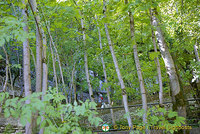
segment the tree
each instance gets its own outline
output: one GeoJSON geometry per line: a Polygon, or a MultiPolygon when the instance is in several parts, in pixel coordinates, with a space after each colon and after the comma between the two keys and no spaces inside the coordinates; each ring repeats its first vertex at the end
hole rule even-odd
{"type": "MultiPolygon", "coordinates": [[[[133,43],[133,50],[135,62],[138,76],[139,84],[140,82],[140,88],[141,92],[142,100],[143,107],[142,107],[144,110],[143,119],[143,123],[146,124],[147,124],[147,101],[146,92],[144,84],[144,80],[143,80],[141,68],[138,55],[136,42],[135,41],[135,36],[134,31],[135,33],[134,26],[134,19],[132,14],[131,11],[129,11],[130,25],[131,39],[133,43]]],[[[148,131],[146,128],[146,133],[148,133],[148,131]]],[[[126,1],[126,3],[128,3],[127,0],[126,1]]]]}
{"type": "MultiPolygon", "coordinates": [[[[120,82],[120,84],[122,92],[123,100],[125,111],[127,115],[127,118],[129,127],[133,128],[132,127],[132,124],[131,117],[129,113],[128,103],[126,90],[124,82],[121,75],[117,60],[115,55],[114,50],[112,46],[112,42],[110,37],[107,25],[107,23],[104,23],[104,25],[105,29],[108,42],[110,50],[113,60],[115,67],[119,82],[120,82]]],[[[104,6],[103,8],[104,18],[106,18],[106,4],[105,0],[103,2],[104,6]]]]}
{"type": "MultiPolygon", "coordinates": [[[[37,4],[36,0],[30,0],[29,3],[30,6],[33,14],[34,16],[36,28],[36,92],[41,92],[42,90],[42,76],[43,72],[42,63],[42,57],[43,43],[43,39],[47,39],[44,37],[43,30],[40,25],[40,18],[39,13],[37,9],[37,4]]],[[[36,121],[38,114],[36,111],[35,116],[33,116],[32,125],[33,125],[32,132],[35,133],[36,133],[37,129],[36,130],[37,126],[36,121]]]]}
{"type": "Polygon", "coordinates": [[[81,24],[83,37],[84,51],[84,56],[85,70],[86,77],[89,90],[90,97],[91,101],[94,101],[94,99],[92,87],[91,85],[89,72],[88,67],[88,61],[86,47],[87,49],[86,42],[86,37],[85,33],[84,20],[83,16],[80,11],[81,16],[82,16],[81,20],[81,24]]]}
{"type": "MultiPolygon", "coordinates": [[[[163,105],[163,89],[162,76],[161,71],[160,64],[158,56],[156,56],[154,60],[155,60],[155,65],[156,63],[158,77],[159,85],[159,90],[160,88],[159,93],[159,101],[160,105],[163,105]]],[[[154,52],[157,53],[157,46],[155,38],[155,36],[153,28],[151,28],[152,38],[153,43],[154,47],[154,52]]],[[[150,20],[152,26],[152,13],[150,9],[150,20]]]]}
{"type": "MultiPolygon", "coordinates": [[[[105,82],[106,85],[108,86],[107,76],[105,63],[102,55],[101,59],[103,70],[105,82]]],[[[99,37],[100,50],[101,49],[103,49],[102,45],[101,34],[99,26],[98,26],[97,26],[99,37]]],[[[108,102],[110,105],[111,106],[112,106],[110,94],[109,87],[106,88],[107,92],[108,102]]],[[[112,124],[115,125],[115,120],[114,116],[113,109],[110,109],[111,116],[112,120],[112,124]]],[[[96,15],[96,19],[97,21],[97,17],[96,15]]],[[[98,21],[97,24],[98,25],[98,21]]]]}
{"type": "MultiPolygon", "coordinates": [[[[26,97],[31,95],[31,87],[30,70],[30,51],[29,40],[27,37],[26,39],[23,43],[23,64],[24,62],[23,66],[24,68],[23,72],[24,80],[24,85],[25,95],[26,97]]],[[[23,27],[24,33],[28,35],[29,30],[28,29],[28,25],[27,21],[28,17],[27,2],[26,4],[24,0],[22,1],[25,6],[22,10],[22,12],[24,20],[25,26],[23,27]]],[[[32,122],[28,122],[26,123],[25,132],[27,134],[32,134],[32,122]]],[[[28,100],[27,99],[26,104],[29,104],[30,102],[30,100],[28,100]]]]}
{"type": "MultiPolygon", "coordinates": [[[[155,32],[159,48],[166,67],[168,76],[169,76],[170,82],[171,94],[173,105],[173,110],[177,111],[179,116],[182,116],[186,118],[186,108],[185,99],[183,95],[182,88],[181,90],[180,85],[177,73],[175,67],[174,62],[170,53],[161,29],[159,25],[158,18],[157,20],[156,15],[158,15],[157,11],[154,7],[154,9],[151,9],[152,15],[152,23],[155,28],[156,28],[156,32],[155,32]]],[[[177,133],[181,133],[180,131],[177,133]]]]}

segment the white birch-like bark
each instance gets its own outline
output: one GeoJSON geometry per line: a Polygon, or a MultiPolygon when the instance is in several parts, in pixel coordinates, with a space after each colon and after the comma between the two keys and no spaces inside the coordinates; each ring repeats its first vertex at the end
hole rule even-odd
{"type": "Polygon", "coordinates": [[[197,47],[198,49],[197,44],[197,42],[194,46],[194,50],[196,59],[198,62],[200,61],[198,52],[197,47]]]}
{"type": "MultiPolygon", "coordinates": [[[[125,111],[127,115],[127,118],[129,126],[130,127],[132,128],[132,123],[130,114],[129,110],[128,105],[127,95],[124,82],[121,75],[117,60],[112,46],[112,42],[110,37],[107,25],[107,23],[104,24],[105,29],[108,42],[111,53],[115,67],[116,71],[120,84],[122,90],[122,94],[123,100],[125,111]]],[[[106,4],[105,0],[103,0],[104,7],[103,5],[104,18],[106,18],[105,11],[106,13],[106,4]]]]}
{"type": "MultiPolygon", "coordinates": [[[[103,68],[103,69],[105,80],[106,85],[108,83],[107,78],[106,67],[104,61],[103,56],[101,56],[101,60],[103,68]]],[[[100,49],[104,49],[102,47],[101,34],[100,29],[101,28],[97,27],[99,36],[99,39],[100,49]]],[[[111,98],[110,97],[109,88],[108,87],[106,88],[107,92],[108,102],[112,108],[111,98]]],[[[111,116],[112,120],[112,124],[115,125],[115,120],[114,116],[113,109],[110,109],[111,116]]],[[[96,19],[97,21],[97,16],[96,19]]],[[[98,21],[97,24],[98,26],[98,21]]]]}
{"type": "MultiPolygon", "coordinates": [[[[135,41],[135,36],[134,31],[135,33],[134,24],[134,19],[132,14],[131,11],[129,11],[130,25],[131,38],[133,43],[133,49],[135,62],[138,76],[138,81],[139,79],[141,93],[142,99],[142,103],[143,107],[142,107],[144,110],[143,119],[143,123],[146,124],[147,124],[147,101],[146,92],[144,84],[144,80],[143,80],[141,68],[138,55],[136,42],[135,41]]],[[[146,129],[146,134],[148,133],[148,129],[146,129]]]]}
{"type": "MultiPolygon", "coordinates": [[[[197,48],[198,44],[197,46],[197,40],[195,45],[194,46],[194,50],[197,63],[198,62],[200,62],[198,50],[198,46],[197,48]]],[[[199,78],[196,78],[196,83],[199,83],[199,78]]],[[[194,75],[194,72],[193,73],[194,75]]]]}
{"type": "Polygon", "coordinates": [[[86,37],[85,33],[84,20],[83,15],[80,13],[82,17],[81,20],[82,31],[83,37],[84,51],[84,56],[85,70],[86,77],[89,90],[90,97],[91,101],[94,101],[94,99],[92,87],[91,85],[89,72],[88,67],[88,61],[87,54],[86,37]]]}
{"type": "Polygon", "coordinates": [[[153,25],[156,29],[155,33],[157,40],[158,44],[162,57],[164,61],[168,76],[169,76],[170,82],[170,86],[172,94],[173,109],[177,111],[179,116],[187,117],[186,116],[186,111],[185,100],[181,92],[182,92],[180,86],[179,79],[178,81],[178,76],[176,71],[174,62],[170,53],[168,49],[168,47],[165,41],[161,28],[160,28],[158,19],[156,17],[156,9],[151,9],[152,15],[152,23],[153,25]]]}
{"type": "MultiPolygon", "coordinates": [[[[159,90],[160,88],[159,93],[159,101],[160,105],[163,105],[163,89],[162,78],[160,64],[158,56],[157,55],[155,59],[154,59],[156,64],[158,76],[159,86],[159,90]]],[[[154,47],[154,51],[157,52],[157,47],[155,39],[155,37],[154,33],[153,28],[151,28],[152,34],[152,39],[154,47]]],[[[150,14],[151,24],[152,26],[152,14],[150,10],[150,14]]]]}
{"type": "MultiPolygon", "coordinates": [[[[26,97],[31,95],[31,86],[30,69],[30,50],[29,52],[30,45],[29,47],[29,42],[28,37],[23,43],[23,65],[24,69],[23,71],[24,81],[24,85],[25,95],[26,97]]],[[[27,13],[28,11],[26,7],[25,8],[21,10],[23,11],[22,12],[25,25],[26,24],[23,28],[24,32],[27,34],[28,34],[28,30],[27,19],[28,17],[27,13]]],[[[32,122],[27,122],[25,128],[25,133],[28,134],[32,134],[32,122]]],[[[30,102],[30,100],[26,100],[26,104],[29,104],[30,102]]],[[[21,1],[26,5],[24,1],[25,0],[21,1]]]]}
{"type": "MultiPolygon", "coordinates": [[[[168,75],[169,75],[172,90],[172,94],[173,96],[177,95],[180,91],[180,85],[178,81],[178,77],[176,72],[174,62],[171,55],[165,42],[164,39],[161,28],[159,26],[157,18],[156,18],[154,14],[152,17],[152,22],[153,26],[157,27],[155,32],[159,48],[160,48],[160,51],[166,67],[168,75]]],[[[152,11],[151,11],[152,13],[154,12],[152,11]]]]}

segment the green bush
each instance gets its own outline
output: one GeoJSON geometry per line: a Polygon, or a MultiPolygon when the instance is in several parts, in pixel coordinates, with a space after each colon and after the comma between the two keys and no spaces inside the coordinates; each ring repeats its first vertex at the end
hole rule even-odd
{"type": "Polygon", "coordinates": [[[47,93],[43,98],[43,100],[39,99],[42,95],[42,93],[34,93],[31,95],[24,98],[20,99],[17,97],[13,99],[8,99],[8,94],[7,96],[5,92],[0,94],[1,98],[0,100],[2,105],[4,101],[5,102],[3,105],[4,113],[5,117],[9,117],[12,116],[12,117],[20,119],[20,123],[25,127],[26,123],[31,121],[32,114],[38,112],[37,124],[40,128],[44,128],[46,134],[61,133],[70,133],[79,134],[92,133],[91,129],[87,126],[93,126],[97,127],[101,121],[103,120],[98,117],[95,116],[97,115],[96,108],[96,103],[94,102],[89,102],[89,100],[88,99],[85,103],[80,101],[81,106],[76,102],[75,101],[73,105],[71,104],[61,104],[62,100],[66,98],[60,93],[57,93],[54,88],[52,91],[50,88],[50,93],[47,93]],[[81,125],[84,118],[88,124],[87,123],[85,127],[81,125]],[[52,103],[50,100],[53,100],[53,105],[52,103]],[[26,103],[26,102],[31,102],[27,104],[26,103]],[[95,110],[90,110],[93,109],[95,110]],[[43,120],[41,119],[44,118],[43,120]]]}
{"type": "Polygon", "coordinates": [[[185,124],[185,118],[183,117],[178,116],[178,113],[171,110],[166,110],[165,108],[157,107],[153,106],[153,107],[148,109],[147,116],[147,124],[143,124],[142,119],[143,113],[144,115],[144,110],[142,109],[136,109],[138,110],[133,113],[133,112],[130,113],[133,119],[134,119],[133,123],[136,127],[136,131],[137,130],[139,134],[139,130],[140,131],[144,132],[145,130],[143,127],[141,130],[141,127],[145,126],[146,128],[158,130],[163,130],[172,133],[172,134],[179,129],[179,126],[181,126],[185,124]]]}

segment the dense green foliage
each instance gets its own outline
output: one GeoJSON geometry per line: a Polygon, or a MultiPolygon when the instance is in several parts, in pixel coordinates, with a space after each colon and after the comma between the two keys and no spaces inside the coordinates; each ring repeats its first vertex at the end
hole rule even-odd
{"type": "Polygon", "coordinates": [[[13,99],[7,99],[8,95],[9,94],[2,93],[0,94],[1,98],[0,102],[6,101],[4,106],[3,104],[4,114],[6,118],[11,117],[13,117],[19,119],[22,126],[26,125],[27,121],[30,122],[32,117],[32,114],[37,112],[38,111],[39,115],[37,119],[37,124],[40,125],[40,129],[45,127],[45,133],[53,134],[56,133],[68,133],[72,132],[75,134],[87,133],[91,133],[91,128],[88,127],[89,123],[90,124],[97,127],[102,120],[98,117],[95,117],[97,113],[95,110],[96,110],[96,104],[93,102],[89,102],[88,100],[85,102],[81,102],[81,105],[78,105],[76,101],[74,104],[61,104],[62,100],[65,98],[63,95],[55,93],[54,91],[56,90],[48,90],[52,93],[44,96],[43,101],[42,101],[37,97],[41,97],[41,93],[34,93],[30,96],[28,96],[22,99],[20,99],[17,97],[13,99]],[[27,104],[25,103],[27,99],[32,103],[27,104]]]}
{"type": "MultiPolygon", "coordinates": [[[[135,39],[137,44],[142,73],[147,93],[148,102],[158,100],[157,94],[152,97],[152,93],[159,93],[159,87],[156,67],[154,59],[158,56],[160,62],[164,92],[164,99],[169,99],[171,94],[169,81],[165,66],[160,52],[154,52],[151,29],[155,29],[150,22],[150,8],[157,8],[157,16],[167,44],[174,61],[184,95],[186,98],[195,97],[200,97],[198,87],[191,85],[198,81],[200,70],[199,62],[195,59],[194,46],[200,47],[199,44],[200,23],[199,16],[199,0],[131,0],[126,5],[124,0],[108,0],[106,4],[107,11],[105,19],[103,12],[103,0],[79,0],[75,2],[74,0],[59,1],[53,0],[38,0],[38,14],[41,19],[40,25],[43,29],[47,37],[47,50],[48,84],[50,86],[55,87],[53,64],[50,48],[50,39],[47,27],[48,25],[59,55],[62,66],[66,88],[63,87],[59,67],[58,60],[56,57],[56,72],[58,77],[59,91],[58,95],[54,89],[49,89],[43,100],[39,99],[43,93],[35,93],[30,96],[23,98],[16,97],[12,99],[8,99],[8,94],[1,93],[0,101],[4,108],[5,117],[11,117],[20,118],[22,125],[31,120],[32,113],[39,111],[39,115],[37,121],[41,128],[45,127],[45,133],[65,133],[69,132],[80,133],[91,132],[89,128],[83,128],[80,121],[86,118],[91,125],[98,126],[102,120],[96,116],[97,112],[89,109],[96,109],[96,103],[87,101],[85,102],[80,101],[81,105],[77,104],[73,94],[76,94],[81,98],[82,93],[88,93],[88,87],[85,75],[84,64],[84,49],[87,53],[89,70],[95,74],[90,77],[92,87],[94,91],[99,92],[100,85],[99,81],[105,82],[101,60],[102,56],[105,63],[108,80],[107,84],[103,83],[102,89],[110,88],[111,99],[115,105],[121,105],[122,93],[108,44],[104,27],[104,23],[108,23],[109,30],[118,64],[126,87],[129,103],[141,102],[141,96],[139,83],[133,55],[133,43],[131,40],[130,23],[128,11],[131,11],[134,17],[135,33],[135,39]],[[86,43],[86,49],[84,46],[82,37],[81,18],[85,19],[86,43]],[[100,49],[98,31],[97,27],[99,27],[101,33],[103,49],[100,49]],[[61,104],[67,95],[71,100],[71,104],[61,104]],[[74,81],[72,81],[72,74],[73,68],[75,68],[74,81]],[[76,88],[76,93],[71,88],[72,82],[76,88]],[[29,99],[31,103],[25,104],[26,99],[29,99]],[[45,119],[41,123],[42,115],[45,119]]],[[[24,5],[21,0],[2,0],[0,3],[0,76],[5,77],[6,55],[1,47],[5,47],[9,56],[9,61],[12,74],[7,82],[10,83],[12,78],[14,87],[23,87],[23,67],[22,44],[27,37],[30,41],[31,59],[31,88],[34,93],[35,89],[36,79],[35,75],[36,69],[34,63],[36,55],[36,39],[35,35],[36,31],[35,20],[34,16],[29,4],[24,5]],[[26,5],[28,9],[28,22],[29,32],[27,35],[23,29],[25,25],[23,18],[22,10],[26,5]]],[[[161,108],[153,108],[148,111],[154,111],[155,115],[151,116],[152,112],[148,112],[148,125],[167,126],[175,126],[183,124],[183,118],[178,117],[177,113],[161,108]],[[174,118],[174,124],[167,122],[168,118],[174,118]],[[162,116],[155,116],[162,111],[166,118],[162,116]]],[[[141,117],[142,113],[141,111],[132,115],[141,117]]],[[[140,121],[134,121],[139,124],[143,122],[140,121]]],[[[89,99],[89,94],[85,100],[89,99]]],[[[174,130],[170,130],[172,134],[174,130]]]]}
{"type": "MultiPolygon", "coordinates": [[[[103,18],[102,9],[103,11],[102,2],[100,1],[79,1],[77,4],[82,6],[75,5],[73,1],[60,2],[43,0],[37,3],[41,18],[41,25],[46,32],[46,23],[50,24],[51,33],[57,46],[61,61],[64,67],[64,76],[67,83],[70,83],[71,77],[71,72],[75,62],[77,71],[75,84],[82,87],[83,91],[87,91],[87,84],[85,80],[83,53],[83,45],[81,40],[82,36],[81,31],[79,10],[81,10],[84,15],[86,22],[86,34],[87,48],[89,63],[89,69],[99,76],[91,77],[93,89],[97,89],[99,86],[98,80],[103,80],[103,69],[100,61],[100,57],[103,56],[105,61],[109,85],[104,85],[104,88],[108,86],[115,90],[115,93],[113,99],[121,97],[120,94],[121,92],[119,87],[116,83],[118,82],[111,56],[103,28],[104,22],[109,22],[109,28],[115,51],[124,80],[126,84],[129,96],[141,97],[140,96],[137,89],[139,88],[136,71],[134,64],[129,28],[128,12],[129,8],[134,14],[135,20],[135,27],[136,39],[138,46],[139,56],[145,81],[145,85],[149,94],[158,90],[158,84],[156,83],[157,75],[154,61],[154,57],[158,55],[160,58],[160,54],[152,52],[153,48],[151,37],[151,28],[148,10],[152,7],[158,6],[163,29],[171,52],[174,53],[175,62],[182,77],[184,85],[188,85],[192,77],[190,72],[195,69],[196,71],[197,78],[199,74],[198,67],[193,61],[194,57],[193,52],[193,46],[198,38],[198,26],[199,28],[197,13],[198,15],[198,1],[184,1],[184,3],[171,1],[158,1],[153,4],[149,1],[131,1],[127,6],[123,1],[117,0],[112,0],[107,3],[108,12],[107,13],[107,19],[103,18]],[[98,33],[96,25],[96,21],[98,21],[102,36],[103,51],[99,48],[98,33]],[[97,20],[94,19],[95,15],[99,16],[97,20]],[[185,12],[187,8],[190,12],[185,12]]],[[[3,17],[1,17],[1,46],[6,43],[7,49],[12,48],[20,53],[21,51],[21,47],[19,47],[26,37],[30,38],[33,55],[35,52],[35,44],[34,30],[35,32],[34,18],[30,10],[29,15],[29,22],[30,31],[29,35],[24,34],[22,27],[24,26],[22,17],[19,11],[23,6],[21,2],[13,1],[1,1],[2,8],[1,13],[3,17]]],[[[53,78],[52,62],[50,54],[50,51],[47,52],[48,57],[49,79],[53,78]]],[[[168,83],[167,77],[162,59],[160,59],[163,79],[163,83],[168,83]]],[[[11,64],[22,64],[22,59],[17,63],[10,51],[8,51],[11,60],[11,64]]],[[[169,91],[168,84],[165,87],[165,93],[169,91]]],[[[58,65],[56,65],[58,75],[60,74],[58,65]]],[[[32,64],[31,66],[34,71],[34,65],[32,64]]]]}

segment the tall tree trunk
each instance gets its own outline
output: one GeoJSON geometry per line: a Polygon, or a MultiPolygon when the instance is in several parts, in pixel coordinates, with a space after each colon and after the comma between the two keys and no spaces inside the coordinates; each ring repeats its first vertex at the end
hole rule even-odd
{"type": "MultiPolygon", "coordinates": [[[[108,42],[111,53],[115,67],[116,71],[120,84],[122,90],[122,94],[124,106],[126,114],[128,114],[127,117],[128,123],[130,128],[131,127],[132,129],[132,124],[131,117],[129,113],[128,103],[127,96],[127,95],[124,82],[121,75],[117,60],[112,46],[112,42],[110,37],[107,25],[107,23],[104,24],[105,29],[108,42]]],[[[105,16],[106,10],[106,4],[105,0],[103,0],[104,8],[103,6],[104,18],[106,18],[106,14],[105,16]]]]}
{"type": "MultiPolygon", "coordinates": [[[[169,75],[170,83],[171,92],[173,105],[173,110],[178,112],[178,115],[186,118],[186,108],[185,99],[183,95],[182,89],[180,88],[180,84],[179,82],[177,73],[175,69],[175,65],[171,55],[168,49],[168,47],[165,41],[161,28],[160,28],[158,19],[156,17],[157,13],[156,9],[152,10],[151,8],[152,16],[152,23],[155,28],[156,28],[156,32],[155,32],[159,48],[167,70],[167,74],[169,75]]],[[[179,131],[178,131],[178,133],[183,133],[179,131]]]]}
{"type": "MultiPolygon", "coordinates": [[[[24,86],[25,94],[26,98],[27,96],[31,95],[31,86],[30,69],[30,54],[29,47],[30,49],[28,37],[23,43],[23,63],[24,69],[23,73],[24,79],[24,86]]],[[[24,23],[26,24],[23,28],[24,31],[27,35],[28,33],[28,26],[27,22],[28,14],[27,16],[28,11],[26,7],[23,10],[22,8],[22,12],[24,19],[24,23]]],[[[25,133],[28,134],[32,134],[32,122],[27,122],[25,128],[25,133]]],[[[26,100],[26,104],[29,104],[30,102],[30,100],[26,100]]],[[[27,4],[23,1],[22,1],[25,5],[27,4]]]]}
{"type": "MultiPolygon", "coordinates": [[[[42,90],[42,76],[43,72],[42,63],[42,53],[43,43],[43,39],[44,37],[42,35],[43,31],[41,27],[40,26],[40,18],[39,13],[37,9],[37,4],[36,0],[28,0],[30,6],[33,14],[34,16],[36,28],[36,92],[41,92],[42,90]]],[[[39,112],[36,112],[33,117],[32,124],[32,131],[33,133],[37,133],[38,129],[36,121],[37,121],[38,113],[39,112]]]]}
{"type": "Polygon", "coordinates": [[[50,47],[52,59],[53,65],[53,70],[55,83],[57,92],[58,94],[58,87],[57,76],[56,71],[55,58],[53,50],[51,40],[50,42],[50,47]]]}
{"type": "Polygon", "coordinates": [[[76,99],[76,89],[74,85],[74,77],[75,69],[76,61],[73,66],[72,72],[71,75],[71,81],[70,85],[71,97],[70,95],[71,99],[72,102],[72,90],[74,94],[74,96],[73,94],[74,98],[74,102],[76,99]]]}
{"type": "MultiPolygon", "coordinates": [[[[6,56],[6,69],[5,67],[6,73],[6,77],[3,87],[3,92],[5,92],[7,88],[8,80],[9,75],[8,77],[8,71],[9,61],[7,53],[5,48],[3,45],[3,50],[6,56]]],[[[2,111],[2,106],[4,102],[1,102],[0,107],[0,114],[2,111]]]]}
{"type": "MultiPolygon", "coordinates": [[[[103,68],[104,75],[105,79],[105,83],[108,84],[107,77],[106,68],[103,57],[102,55],[101,60],[103,68]]],[[[101,28],[97,27],[99,36],[100,49],[104,49],[102,47],[101,34],[100,29],[101,28]]],[[[109,91],[109,87],[106,88],[107,92],[108,102],[112,108],[112,105],[109,91]]],[[[114,116],[113,109],[110,109],[111,116],[112,120],[112,124],[115,125],[115,120],[114,116]]],[[[96,19],[97,21],[97,16],[96,19]]],[[[98,21],[97,24],[98,26],[98,21]]]]}
{"type": "MultiPolygon", "coordinates": [[[[46,40],[46,36],[43,30],[42,29],[43,43],[43,74],[42,89],[42,100],[44,100],[44,95],[46,94],[47,88],[48,84],[47,86],[48,82],[48,69],[46,61],[47,61],[46,58],[47,58],[46,55],[46,48],[47,44],[46,40]]],[[[43,134],[44,132],[44,128],[41,128],[39,132],[39,134],[43,134]]],[[[44,118],[44,116],[41,117],[41,122],[43,122],[44,118]]]]}
{"type": "MultiPolygon", "coordinates": [[[[81,19],[82,32],[83,36],[84,52],[84,56],[85,68],[85,72],[88,86],[89,90],[90,97],[91,101],[94,101],[94,99],[92,87],[91,85],[89,72],[88,67],[88,62],[87,53],[86,38],[85,32],[84,21],[83,17],[81,19]]],[[[81,14],[81,12],[79,13],[81,14]]],[[[82,16],[84,15],[82,15],[80,15],[82,16]]]]}
{"type": "MultiPolygon", "coordinates": [[[[13,86],[13,79],[12,78],[10,66],[8,53],[7,52],[4,46],[3,45],[3,50],[6,56],[6,71],[8,68],[8,78],[10,78],[11,86],[10,84],[11,88],[11,89],[13,93],[13,99],[15,95],[15,94],[13,86]]],[[[7,86],[7,85],[8,84],[4,85],[7,86]]]]}
{"type": "MultiPolygon", "coordinates": [[[[65,89],[66,91],[65,87],[66,88],[63,75],[62,67],[59,56],[58,52],[52,37],[50,32],[50,28],[47,26],[48,33],[52,44],[54,48],[55,52],[57,58],[60,71],[61,78],[64,91],[65,89]]],[[[68,99],[66,96],[66,103],[68,103],[68,99]]],[[[47,24],[46,23],[46,25],[47,25],[47,24]]]]}
{"type": "MultiPolygon", "coordinates": [[[[8,62],[9,66],[8,64],[9,75],[11,84],[11,89],[13,92],[13,99],[15,97],[15,93],[13,85],[13,82],[11,70],[9,62],[9,60],[8,58],[8,62]]],[[[7,52],[5,50],[6,54],[7,55],[7,52]]],[[[9,56],[7,56],[7,57],[8,57],[9,56]]]]}
{"type": "MultiPolygon", "coordinates": [[[[198,87],[199,83],[199,78],[196,78],[194,70],[192,70],[193,78],[190,83],[191,83],[191,85],[196,93],[195,92],[194,98],[199,98],[200,94],[199,89],[199,85],[198,87]]],[[[193,46],[194,48],[195,57],[197,62],[200,62],[198,50],[198,44],[196,39],[196,44],[193,46]]],[[[196,100],[196,101],[199,105],[200,101],[200,100],[196,100]]]]}
{"type": "Polygon", "coordinates": [[[30,5],[33,13],[34,15],[36,26],[36,67],[37,65],[36,70],[36,92],[41,92],[42,90],[42,47],[43,43],[42,38],[42,33],[40,25],[40,17],[38,13],[36,0],[28,0],[30,1],[30,5]]]}
{"type": "MultiPolygon", "coordinates": [[[[155,59],[154,59],[156,64],[158,76],[159,86],[159,90],[160,88],[159,93],[159,102],[162,107],[163,103],[163,89],[162,78],[160,64],[158,56],[157,55],[155,59]]],[[[155,39],[155,35],[152,27],[151,29],[152,35],[152,39],[154,47],[154,51],[157,52],[157,47],[155,39]]],[[[152,26],[152,15],[150,15],[151,23],[152,26]]]]}
{"type": "MultiPolygon", "coordinates": [[[[139,79],[141,93],[142,99],[142,103],[143,107],[142,107],[144,110],[143,119],[143,123],[146,124],[147,124],[147,101],[146,92],[144,84],[144,80],[143,80],[141,68],[138,55],[136,42],[135,39],[135,35],[134,31],[135,33],[134,24],[134,19],[131,11],[129,11],[130,25],[131,38],[133,43],[133,49],[135,62],[138,76],[138,81],[139,79]]],[[[146,129],[146,133],[148,133],[148,129],[146,129]]]]}
{"type": "Polygon", "coordinates": [[[3,45],[3,50],[6,56],[6,69],[5,67],[6,71],[6,78],[4,83],[3,90],[5,93],[7,86],[8,82],[8,78],[9,76],[8,75],[8,71],[9,61],[7,53],[4,46],[3,45]]]}

